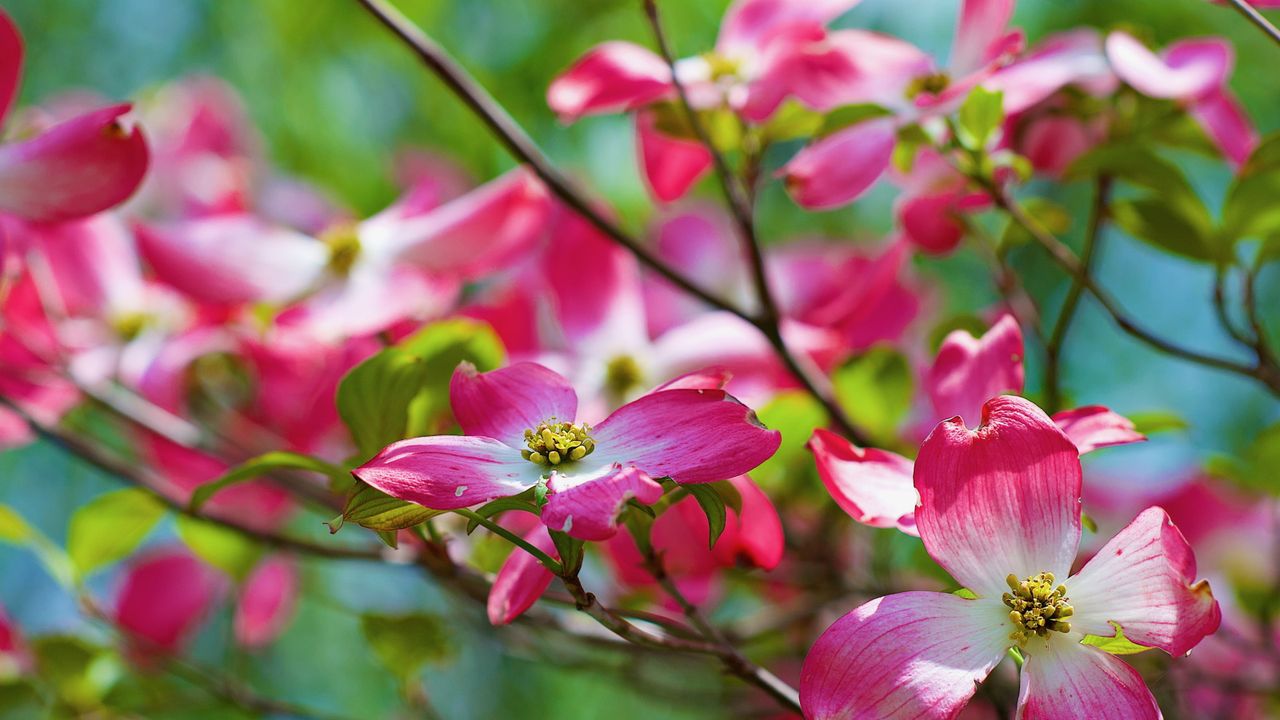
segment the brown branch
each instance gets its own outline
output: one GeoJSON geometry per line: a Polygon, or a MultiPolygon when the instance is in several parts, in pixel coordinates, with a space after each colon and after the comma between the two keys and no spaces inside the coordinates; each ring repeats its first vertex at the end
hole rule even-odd
{"type": "Polygon", "coordinates": [[[1280,45],[1280,30],[1268,20],[1259,12],[1244,0],[1228,0],[1229,4],[1239,13],[1262,31],[1269,36],[1271,40],[1280,45]]]}

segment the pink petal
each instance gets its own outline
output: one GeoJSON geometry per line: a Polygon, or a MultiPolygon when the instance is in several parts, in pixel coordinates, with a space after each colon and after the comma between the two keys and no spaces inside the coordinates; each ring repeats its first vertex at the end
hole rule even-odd
{"type": "Polygon", "coordinates": [[[249,215],[223,215],[163,225],[142,225],[137,228],[138,243],[143,256],[159,279],[200,302],[216,304],[238,304],[258,302],[280,303],[300,295],[320,278],[328,260],[328,252],[323,243],[289,230],[268,225],[249,215]]]}
{"type": "Polygon", "coordinates": [[[797,25],[775,34],[767,49],[757,60],[759,68],[747,88],[747,96],[739,111],[747,119],[758,123],[766,121],[788,97],[795,97],[800,103],[814,110],[825,111],[851,102],[861,88],[863,73],[850,52],[841,44],[829,42],[827,32],[819,25],[797,25]]]}
{"type": "Polygon", "coordinates": [[[1001,69],[981,84],[988,89],[1002,91],[1006,115],[1012,116],[1022,112],[1046,99],[1062,88],[1071,85],[1079,85],[1094,95],[1109,95],[1118,83],[1104,54],[1102,39],[1096,30],[1088,27],[1053,35],[1039,44],[1034,52],[1001,69]]]}
{"type": "Polygon", "coordinates": [[[405,207],[395,206],[360,224],[358,232],[362,251],[374,262],[402,263],[433,273],[473,277],[493,271],[525,252],[543,235],[552,205],[549,193],[532,172],[521,167],[426,213],[405,213],[405,207]]]}
{"type": "Polygon", "coordinates": [[[651,477],[669,477],[679,483],[697,483],[728,479],[748,472],[773,455],[780,443],[780,433],[767,429],[760,424],[753,411],[722,390],[666,390],[644,396],[618,409],[595,428],[596,451],[624,466],[635,466],[651,477]]]}
{"type": "Polygon", "coordinates": [[[808,209],[825,209],[843,205],[856,199],[877,180],[888,166],[896,140],[896,134],[893,119],[884,118],[864,121],[826,137],[803,149],[782,169],[788,190],[797,203],[808,209]]]}
{"type": "Polygon", "coordinates": [[[802,709],[807,720],[844,720],[852,717],[885,720],[953,719],[973,696],[976,688],[1002,659],[1009,644],[1007,616],[987,604],[949,594],[929,592],[905,592],[875,599],[853,610],[828,628],[812,647],[804,661],[799,687],[802,709]]]}
{"type": "Polygon", "coordinates": [[[0,9],[0,123],[4,120],[16,98],[21,79],[24,51],[24,45],[20,32],[7,13],[0,9]]]}
{"type": "Polygon", "coordinates": [[[736,0],[725,13],[717,43],[717,51],[733,54],[749,53],[763,49],[777,32],[798,24],[806,25],[823,25],[838,17],[858,4],[861,0],[736,0]]]}
{"type": "Polygon", "coordinates": [[[971,421],[978,417],[980,409],[987,400],[1005,392],[1021,393],[1024,380],[1023,359],[1024,355],[1022,334],[1017,322],[1011,315],[1005,314],[979,339],[964,330],[954,330],[946,336],[927,375],[926,386],[937,417],[944,418],[960,416],[971,421]]]}
{"type": "Polygon", "coordinates": [[[0,450],[22,447],[34,441],[35,435],[32,429],[20,415],[7,408],[0,408],[0,450]]]}
{"type": "Polygon", "coordinates": [[[1119,659],[1096,648],[1058,640],[1045,648],[1037,646],[1028,655],[1022,670],[1018,714],[1019,720],[1076,720],[1083,717],[1092,720],[1157,720],[1162,717],[1158,706],[1139,673],[1119,659]]]}
{"type": "MultiPolygon", "coordinates": [[[[713,208],[698,208],[665,218],[658,227],[656,235],[658,253],[665,261],[708,290],[726,298],[740,302],[747,301],[747,272],[741,252],[741,248],[724,213],[713,208]]],[[[645,310],[649,331],[655,337],[706,312],[705,305],[653,274],[648,274],[644,288],[645,310]]]]}
{"type": "Polygon", "coordinates": [[[874,527],[895,527],[909,534],[918,535],[914,518],[918,496],[913,485],[913,462],[899,455],[874,448],[859,448],[835,433],[818,428],[808,442],[808,447],[813,452],[820,478],[837,504],[856,521],[874,527]]]}
{"type": "Polygon", "coordinates": [[[1031,121],[1023,132],[1019,142],[1019,151],[1027,157],[1036,170],[1052,178],[1059,178],[1077,158],[1097,143],[1087,125],[1077,118],[1061,116],[1045,116],[1031,121]]]}
{"type": "Polygon", "coordinates": [[[1005,579],[1010,573],[1022,579],[1045,571],[1066,578],[1078,546],[1081,531],[1080,508],[1082,473],[1077,449],[1045,413],[1029,401],[1015,396],[1002,396],[989,401],[983,408],[982,425],[969,431],[957,417],[939,424],[923,443],[914,469],[915,486],[922,500],[915,513],[918,530],[930,555],[964,586],[983,597],[999,597],[1007,588],[1005,579]]]}
{"type": "Polygon", "coordinates": [[[516,449],[524,446],[523,433],[536,427],[539,423],[553,419],[563,422],[575,422],[577,410],[577,397],[570,383],[556,372],[535,363],[520,362],[491,372],[479,373],[470,364],[462,364],[454,372],[450,386],[450,399],[454,415],[465,434],[497,439],[516,449]]]}
{"type": "Polygon", "coordinates": [[[618,470],[609,466],[601,474],[584,479],[553,473],[548,482],[550,493],[542,512],[542,520],[548,528],[562,531],[575,538],[590,541],[606,540],[617,532],[617,516],[628,499],[634,498],[645,505],[655,502],[663,495],[662,487],[636,466],[618,470]]]}
{"type": "Polygon", "coordinates": [[[421,322],[440,317],[453,308],[461,290],[461,279],[457,276],[431,275],[407,266],[392,266],[357,263],[348,277],[330,282],[328,286],[277,316],[277,325],[296,328],[328,342],[337,342],[381,332],[405,320],[421,322]]]}
{"type": "Polygon", "coordinates": [[[299,593],[299,581],[296,563],[288,556],[274,555],[264,560],[254,569],[241,590],[234,620],[234,629],[237,641],[242,646],[252,648],[264,647],[274,641],[292,619],[299,593]]]}
{"type": "Polygon", "coordinates": [[[1147,437],[1135,431],[1134,425],[1129,419],[1102,406],[1082,406],[1081,407],[1056,413],[1052,419],[1078,447],[1081,455],[1100,448],[1145,441],[1147,437]]]}
{"type": "Polygon", "coordinates": [[[697,140],[670,136],[656,127],[652,113],[641,111],[636,114],[637,143],[643,175],[653,196],[660,201],[666,203],[679,199],[710,169],[712,161],[710,152],[697,140]]]}
{"type": "Polygon", "coordinates": [[[547,104],[567,122],[585,115],[633,110],[666,96],[671,88],[671,76],[669,68],[664,60],[647,49],[628,42],[610,41],[592,48],[571,67],[552,82],[547,93],[547,104]]]}
{"type": "Polygon", "coordinates": [[[160,651],[176,652],[185,644],[210,609],[223,584],[216,572],[183,549],[167,549],[138,558],[126,569],[115,603],[115,619],[118,626],[137,640],[137,650],[144,656],[160,651]]]}
{"type": "Polygon", "coordinates": [[[49,222],[85,217],[118,205],[129,197],[140,184],[148,166],[148,150],[141,131],[122,118],[131,108],[123,104],[97,110],[61,123],[32,139],[0,146],[0,209],[30,220],[49,222]]]}
{"type": "MultiPolygon", "coordinates": [[[[719,563],[732,568],[741,558],[751,565],[766,571],[773,570],[781,562],[785,549],[784,530],[777,510],[763,490],[745,475],[730,478],[730,482],[738,492],[742,500],[741,513],[729,511],[726,528],[712,550],[719,563]]],[[[698,513],[705,520],[705,516],[699,509],[698,513]]]]}
{"type": "Polygon", "coordinates": [[[1129,34],[1118,31],[1110,34],[1106,40],[1106,53],[1116,74],[1129,85],[1150,97],[1176,99],[1195,99],[1221,87],[1226,80],[1233,60],[1232,48],[1226,41],[1219,39],[1186,40],[1170,46],[1161,58],[1157,56],[1129,34]]]}
{"type": "Polygon", "coordinates": [[[1221,150],[1224,156],[1237,168],[1247,160],[1259,143],[1259,135],[1252,122],[1239,102],[1224,88],[1218,88],[1202,96],[1192,104],[1189,110],[1221,150]]]}
{"type": "Polygon", "coordinates": [[[30,225],[33,243],[45,262],[55,286],[56,299],[45,298],[59,304],[61,312],[74,316],[86,316],[107,319],[114,313],[136,312],[144,310],[145,283],[133,236],[117,214],[102,213],[80,221],[30,225]]]}
{"type": "Polygon", "coordinates": [[[955,249],[966,232],[962,217],[964,212],[982,208],[989,204],[983,197],[960,188],[948,188],[913,196],[905,196],[898,210],[898,216],[905,236],[922,251],[932,255],[946,255],[955,249]]]}
{"type": "MultiPolygon", "coordinates": [[[[509,624],[521,615],[539,599],[554,579],[553,573],[531,554],[518,547],[509,555],[499,571],[490,589],[487,601],[487,613],[491,624],[496,626],[509,624]]],[[[545,526],[538,526],[523,538],[553,558],[560,559],[545,526]]]]}
{"type": "Polygon", "coordinates": [[[679,376],[655,388],[652,392],[681,389],[704,390],[723,390],[733,374],[723,367],[713,367],[690,372],[679,376]]]}
{"type": "Polygon", "coordinates": [[[957,76],[965,75],[978,69],[991,60],[993,45],[997,45],[1006,35],[1006,31],[1014,9],[1014,0],[963,0],[950,59],[950,67],[957,76]]]}
{"type": "Polygon", "coordinates": [[[1151,507],[1144,511],[1105,545],[1076,575],[1067,581],[1068,593],[1075,612],[1070,622],[1074,631],[1106,637],[1116,635],[1110,622],[1119,623],[1128,639],[1140,645],[1159,648],[1175,656],[1184,655],[1219,627],[1221,611],[1206,580],[1197,582],[1195,556],[1190,546],[1162,508],[1151,507]]]}
{"type": "Polygon", "coordinates": [[[372,459],[352,472],[356,477],[391,496],[438,510],[451,510],[478,504],[500,497],[515,495],[536,484],[540,475],[540,467],[523,459],[515,449],[490,438],[465,436],[432,436],[399,441],[388,446],[372,459]]]}
{"type": "MultiPolygon", "coordinates": [[[[10,679],[15,675],[31,670],[32,658],[25,642],[18,628],[1,606],[0,608],[0,675],[10,679]]],[[[4,20],[4,15],[0,14],[0,20],[4,20]]]]}

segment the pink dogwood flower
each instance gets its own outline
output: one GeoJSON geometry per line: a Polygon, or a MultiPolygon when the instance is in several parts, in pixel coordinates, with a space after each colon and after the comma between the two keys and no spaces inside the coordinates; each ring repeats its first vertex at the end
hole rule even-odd
{"type": "MultiPolygon", "coordinates": [[[[726,12],[714,52],[679,60],[674,69],[696,110],[727,107],[755,124],[767,120],[788,96],[813,109],[826,110],[836,107],[842,85],[854,81],[855,69],[846,54],[834,44],[839,32],[827,32],[825,25],[856,5],[861,0],[736,0],[726,12]]],[[[636,111],[637,147],[644,176],[654,196],[665,203],[681,197],[711,167],[711,155],[692,139],[676,136],[660,127],[654,105],[676,98],[671,69],[663,59],[646,48],[623,41],[609,41],[590,50],[549,86],[547,104],[567,122],[591,114],[636,111]]]]}
{"type": "Polygon", "coordinates": [[[1081,537],[1081,468],[1076,447],[1038,407],[1021,398],[1005,396],[987,402],[978,428],[970,431],[957,417],[940,424],[924,443],[915,470],[915,486],[921,497],[916,523],[927,552],[973,595],[910,591],[875,599],[853,610],[825,631],[806,657],[800,681],[801,705],[809,720],[844,718],[950,718],[957,715],[1010,648],[1019,648],[1023,658],[1019,718],[1160,718],[1159,707],[1139,674],[1121,660],[1082,641],[1086,636],[1111,637],[1122,631],[1131,642],[1182,656],[1218,627],[1221,612],[1205,580],[1197,583],[1194,553],[1163,510],[1150,507],[1107,543],[1076,575],[1069,575],[1081,537]]]}
{"type": "Polygon", "coordinates": [[[622,406],[594,427],[577,421],[579,399],[568,381],[558,374],[535,363],[518,363],[485,374],[464,363],[455,371],[449,391],[454,414],[465,435],[420,437],[394,443],[353,472],[360,479],[390,495],[439,510],[453,510],[521,493],[544,482],[548,492],[541,518],[547,527],[584,540],[603,540],[617,531],[616,514],[629,498],[650,504],[662,496],[662,487],[654,478],[668,477],[678,483],[698,483],[726,479],[747,472],[771,456],[780,444],[780,433],[762,427],[751,410],[720,389],[678,389],[657,391],[622,406]]]}
{"type": "Polygon", "coordinates": [[[225,579],[216,571],[183,549],[165,548],[136,558],[127,568],[116,599],[114,614],[116,624],[133,638],[132,652],[137,660],[144,663],[157,654],[177,652],[189,640],[224,588],[225,579]]]}
{"type": "MultiPolygon", "coordinates": [[[[57,124],[32,138],[0,145],[0,211],[32,221],[57,222],[89,216],[119,204],[129,197],[141,182],[148,165],[147,145],[140,131],[129,119],[130,104],[118,104],[86,113],[57,124]]],[[[0,122],[7,115],[16,98],[21,76],[24,48],[20,33],[7,13],[0,11],[0,122]]]]}
{"type": "Polygon", "coordinates": [[[1184,40],[1169,46],[1158,56],[1128,34],[1117,31],[1109,35],[1106,41],[1106,53],[1117,75],[1136,90],[1150,97],[1178,100],[1183,103],[1219,147],[1226,158],[1236,166],[1242,165],[1259,142],[1258,133],[1242,107],[1229,90],[1227,85],[1234,61],[1233,49],[1228,41],[1217,38],[1204,38],[1184,40]]]}
{"type": "Polygon", "coordinates": [[[297,564],[287,556],[276,555],[265,559],[254,569],[241,589],[234,620],[234,630],[237,642],[244,647],[258,648],[268,645],[278,637],[292,619],[299,593],[299,582],[297,564]]]}

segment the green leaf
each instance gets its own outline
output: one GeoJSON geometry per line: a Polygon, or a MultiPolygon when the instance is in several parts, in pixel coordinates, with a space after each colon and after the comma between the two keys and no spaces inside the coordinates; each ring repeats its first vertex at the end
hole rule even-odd
{"type": "Polygon", "coordinates": [[[192,552],[205,561],[225,572],[237,581],[243,581],[256,565],[263,552],[262,547],[234,530],[206,521],[179,515],[176,519],[176,529],[179,536],[192,552]]]}
{"type": "Polygon", "coordinates": [[[715,491],[720,497],[725,506],[740,514],[742,511],[742,499],[741,495],[735,486],[727,480],[722,480],[713,482],[699,484],[703,487],[708,487],[715,491]]]}
{"type": "Polygon", "coordinates": [[[32,649],[37,668],[37,676],[52,689],[59,700],[75,708],[87,709],[96,706],[104,695],[123,673],[118,660],[101,648],[89,644],[85,641],[72,636],[43,636],[32,640],[32,649]]]}
{"type": "Polygon", "coordinates": [[[585,545],[583,541],[572,537],[561,531],[548,530],[550,536],[559,556],[561,565],[567,575],[575,574],[581,567],[584,556],[584,549],[585,545]]]}
{"type": "Polygon", "coordinates": [[[150,493],[136,488],[128,488],[104,494],[77,509],[71,516],[67,540],[68,554],[78,574],[84,576],[101,567],[124,558],[137,547],[166,513],[166,507],[150,493]]]}
{"type": "Polygon", "coordinates": [[[1214,458],[1206,469],[1213,474],[1232,481],[1250,490],[1266,492],[1275,495],[1280,495],[1280,477],[1275,470],[1280,467],[1280,422],[1263,429],[1238,457],[1222,457],[1214,458]]]}
{"type": "Polygon", "coordinates": [[[1198,197],[1184,174],[1177,166],[1158,155],[1150,147],[1137,143],[1128,142],[1121,144],[1110,144],[1102,145],[1082,155],[1073,162],[1065,176],[1071,179],[1080,179],[1106,175],[1139,187],[1151,190],[1169,199],[1184,197],[1199,203],[1198,197]]]}
{"type": "Polygon", "coordinates": [[[1280,232],[1280,203],[1275,202],[1280,195],[1280,132],[1270,136],[1254,151],[1229,188],[1223,208],[1223,234],[1232,241],[1248,237],[1264,237],[1280,232]]]}
{"type": "Polygon", "coordinates": [[[1093,646],[1114,655],[1129,655],[1143,652],[1152,648],[1135,644],[1125,637],[1121,626],[1116,622],[1108,621],[1115,629],[1115,636],[1111,637],[1092,635],[1087,635],[1081,640],[1081,644],[1093,646]]]}
{"type": "Polygon", "coordinates": [[[395,347],[385,349],[362,362],[350,371],[340,382],[336,397],[337,408],[362,456],[371,457],[387,445],[406,437],[410,402],[423,386],[427,375],[427,367],[420,359],[395,347]]]}
{"type": "Polygon", "coordinates": [[[960,588],[952,593],[952,594],[963,598],[972,600],[978,597],[973,591],[967,588],[960,588]]]}
{"type": "Polygon", "coordinates": [[[821,404],[808,393],[800,390],[789,390],[775,395],[757,414],[763,425],[781,432],[781,443],[778,451],[752,473],[752,478],[765,489],[778,489],[793,480],[798,468],[807,469],[813,464],[805,449],[805,445],[815,429],[826,425],[828,421],[827,415],[821,404]]]}
{"type": "Polygon", "coordinates": [[[363,482],[357,482],[354,490],[347,503],[341,516],[330,524],[331,533],[336,532],[346,520],[373,530],[383,532],[392,532],[416,526],[435,516],[440,515],[441,511],[429,509],[417,504],[395,498],[363,482]]]}
{"type": "Polygon", "coordinates": [[[0,541],[18,544],[26,542],[33,535],[33,530],[20,515],[9,506],[0,504],[0,541]]]}
{"type": "Polygon", "coordinates": [[[705,484],[690,484],[683,486],[695,499],[707,517],[709,529],[709,548],[714,548],[716,542],[724,530],[727,522],[727,515],[725,503],[719,492],[705,484]]]}
{"type": "Polygon", "coordinates": [[[871,119],[888,116],[891,112],[883,106],[867,103],[842,106],[834,109],[826,114],[815,137],[821,138],[826,137],[849,127],[871,119]]]}
{"type": "Polygon", "coordinates": [[[1004,119],[1003,102],[1003,94],[999,91],[991,91],[979,85],[972,90],[958,111],[957,120],[957,138],[963,147],[976,152],[985,149],[1004,119]]]}
{"type": "Polygon", "coordinates": [[[1222,249],[1215,240],[1206,216],[1187,211],[1184,199],[1176,198],[1168,199],[1155,195],[1134,200],[1118,200],[1111,204],[1111,215],[1116,224],[1134,237],[1165,251],[1195,260],[1213,262],[1221,258],[1222,249]]]}
{"type": "Polygon", "coordinates": [[[75,568],[65,552],[22,518],[11,506],[0,504],[0,540],[25,547],[34,553],[51,577],[65,587],[72,588],[75,575],[75,568]]]}
{"type": "Polygon", "coordinates": [[[197,512],[213,495],[229,486],[255,479],[273,470],[284,469],[295,469],[306,470],[324,475],[336,482],[349,478],[349,472],[343,468],[310,456],[286,451],[277,451],[264,454],[245,462],[218,478],[202,485],[195,490],[190,498],[189,505],[193,512],[197,512]]]}
{"type": "Polygon", "coordinates": [[[1132,413],[1126,415],[1134,425],[1137,432],[1146,435],[1162,432],[1184,430],[1190,427],[1189,423],[1179,415],[1170,411],[1146,411],[1148,412],[1132,413]]]}
{"type": "Polygon", "coordinates": [[[779,142],[812,136],[820,130],[825,120],[823,115],[806,107],[793,99],[787,99],[763,126],[763,134],[767,142],[779,142]]]}
{"type": "Polygon", "coordinates": [[[505,360],[505,351],[499,338],[489,325],[473,320],[461,318],[433,323],[400,342],[396,347],[422,361],[427,367],[422,386],[409,405],[407,435],[414,436],[429,434],[437,429],[433,423],[449,412],[448,388],[453,374],[460,363],[469,361],[480,373],[499,368],[505,360]]]}
{"type": "Polygon", "coordinates": [[[1081,514],[1081,523],[1083,528],[1089,532],[1096,534],[1098,531],[1098,527],[1094,519],[1086,513],[1082,511],[1081,514]]]}
{"type": "Polygon", "coordinates": [[[908,361],[900,352],[885,346],[877,346],[839,367],[832,376],[837,399],[855,424],[866,430],[872,439],[882,442],[890,442],[910,409],[913,387],[912,373],[908,361]]]}
{"type": "Polygon", "coordinates": [[[919,124],[911,124],[899,128],[897,132],[897,141],[894,148],[891,160],[892,164],[899,172],[906,174],[910,173],[919,150],[932,145],[934,141],[919,124]]]}
{"type": "Polygon", "coordinates": [[[421,668],[430,663],[437,663],[449,659],[453,652],[446,622],[438,616],[427,614],[414,614],[397,616],[368,614],[361,617],[361,628],[371,650],[380,663],[404,682],[414,679],[421,668]]]}

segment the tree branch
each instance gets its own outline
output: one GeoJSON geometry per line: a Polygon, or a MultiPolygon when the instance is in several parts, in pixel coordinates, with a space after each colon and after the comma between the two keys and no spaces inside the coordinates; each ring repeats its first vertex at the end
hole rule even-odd
{"type": "Polygon", "coordinates": [[[1228,0],[1229,4],[1238,12],[1267,35],[1277,44],[1280,45],[1280,30],[1245,0],[1228,0]]]}

